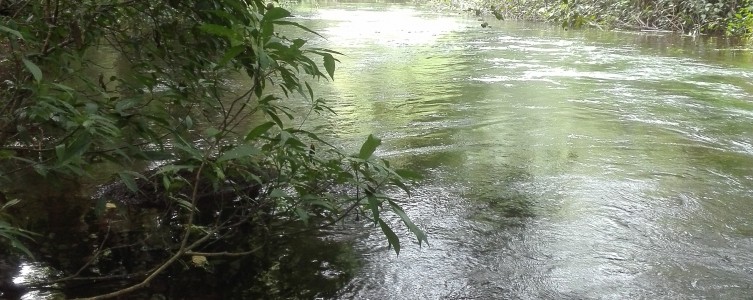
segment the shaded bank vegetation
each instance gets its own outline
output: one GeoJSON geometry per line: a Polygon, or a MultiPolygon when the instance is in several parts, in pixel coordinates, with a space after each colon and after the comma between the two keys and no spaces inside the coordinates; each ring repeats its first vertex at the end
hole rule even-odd
{"type": "Polygon", "coordinates": [[[411,222],[396,199],[382,192],[387,189],[407,191],[412,172],[397,170],[374,154],[381,141],[370,135],[355,155],[303,128],[306,120],[330,111],[324,99],[317,98],[308,81],[334,80],[337,51],[308,47],[305,37],[316,33],[290,20],[291,13],[271,2],[236,0],[148,1],[107,0],[99,1],[0,1],[0,166],[0,293],[9,299],[34,290],[57,290],[70,297],[107,298],[144,291],[143,298],[153,295],[207,299],[261,295],[310,298],[314,295],[294,292],[277,279],[296,273],[279,270],[296,265],[296,260],[312,261],[293,254],[290,240],[316,240],[314,233],[350,217],[368,221],[383,231],[390,246],[398,253],[401,245],[393,226],[401,222],[423,243],[425,234],[411,222]],[[11,281],[20,261],[34,257],[52,268],[47,281],[15,285],[11,281]],[[97,54],[107,52],[117,57],[116,68],[102,64],[97,54]],[[308,108],[304,113],[294,108],[294,101],[307,101],[308,108]],[[255,282],[259,285],[243,290],[240,282],[220,282],[216,280],[255,282]]]}
{"type": "Polygon", "coordinates": [[[468,1],[438,0],[440,2],[465,9],[469,8],[478,12],[492,13],[499,18],[504,18],[555,22],[567,27],[577,27],[590,26],[604,28],[617,28],[639,30],[666,30],[692,34],[723,34],[737,36],[749,36],[753,31],[753,2],[746,0],[723,1],[711,0],[686,1],[682,0],[611,0],[607,1],[593,0],[472,0],[468,1]]]}

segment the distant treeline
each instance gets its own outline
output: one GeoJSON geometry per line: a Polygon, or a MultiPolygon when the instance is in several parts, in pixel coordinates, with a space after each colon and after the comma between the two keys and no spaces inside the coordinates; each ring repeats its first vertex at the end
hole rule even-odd
{"type": "Polygon", "coordinates": [[[666,30],[694,34],[721,34],[737,36],[749,36],[753,31],[753,1],[749,0],[606,0],[433,0],[464,9],[474,10],[478,13],[492,13],[498,18],[505,18],[557,22],[566,27],[578,27],[589,26],[605,28],[620,28],[642,30],[666,30]]]}

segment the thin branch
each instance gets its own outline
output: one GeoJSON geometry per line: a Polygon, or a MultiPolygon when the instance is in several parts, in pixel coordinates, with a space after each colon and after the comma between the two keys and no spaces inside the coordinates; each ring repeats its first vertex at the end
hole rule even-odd
{"type": "Polygon", "coordinates": [[[243,252],[198,252],[188,251],[184,253],[185,255],[198,256],[213,257],[222,256],[229,257],[246,256],[251,254],[263,248],[263,246],[259,246],[251,250],[243,252]]]}
{"type": "MultiPolygon", "coordinates": [[[[185,254],[185,252],[199,245],[208,239],[213,235],[213,232],[209,232],[203,237],[186,247],[181,249],[156,269],[146,278],[142,282],[120,290],[110,293],[87,298],[73,299],[76,300],[95,300],[115,298],[132,292],[148,286],[152,280],[153,280],[176,261],[185,254]]],[[[186,235],[190,234],[187,231],[186,235]]]]}

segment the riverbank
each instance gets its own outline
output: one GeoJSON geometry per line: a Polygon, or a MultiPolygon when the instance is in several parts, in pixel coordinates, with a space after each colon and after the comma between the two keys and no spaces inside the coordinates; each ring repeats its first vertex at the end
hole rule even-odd
{"type": "Polygon", "coordinates": [[[753,31],[753,4],[748,0],[724,1],[634,0],[613,0],[607,1],[585,0],[429,0],[432,4],[472,11],[479,15],[484,14],[493,15],[499,19],[510,19],[553,22],[570,28],[593,27],[605,29],[623,29],[679,32],[692,35],[709,34],[749,37],[753,31]]]}

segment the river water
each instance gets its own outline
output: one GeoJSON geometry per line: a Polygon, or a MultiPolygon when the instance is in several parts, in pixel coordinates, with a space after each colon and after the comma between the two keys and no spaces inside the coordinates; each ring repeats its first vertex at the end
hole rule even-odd
{"type": "Polygon", "coordinates": [[[343,53],[334,81],[316,88],[337,112],[314,125],[354,150],[372,132],[385,142],[378,155],[425,175],[412,197],[402,199],[409,214],[429,235],[429,246],[418,247],[405,229],[401,233],[404,246],[399,256],[386,248],[386,240],[376,228],[346,225],[363,265],[336,297],[340,299],[683,299],[696,298],[727,299],[749,297],[753,292],[753,51],[716,38],[697,38],[663,34],[564,29],[547,25],[485,19],[491,27],[482,28],[477,17],[455,12],[437,12],[408,4],[321,2],[315,6],[293,6],[298,21],[323,34],[315,43],[343,53]]]}

